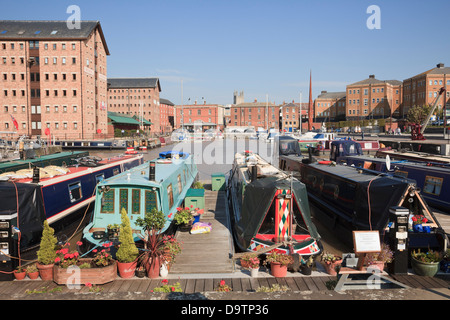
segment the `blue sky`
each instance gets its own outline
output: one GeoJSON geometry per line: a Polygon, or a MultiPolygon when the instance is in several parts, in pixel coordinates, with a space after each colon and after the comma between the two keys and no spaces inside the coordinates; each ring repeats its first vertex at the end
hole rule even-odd
{"type": "Polygon", "coordinates": [[[27,0],[2,1],[0,20],[67,20],[67,7],[74,4],[80,7],[82,20],[100,20],[111,54],[108,58],[108,77],[159,77],[162,89],[160,96],[180,105],[182,93],[184,102],[206,99],[207,103],[231,104],[234,90],[244,91],[245,101],[267,101],[279,103],[292,100],[308,102],[309,73],[312,69],[313,99],[322,91],[345,91],[345,85],[364,79],[373,74],[380,80],[396,79],[402,80],[432,68],[440,61],[450,66],[450,41],[448,41],[450,0],[413,1],[349,0],[281,0],[277,1],[255,0],[161,0],[157,1],[75,0],[35,1],[27,0]],[[365,22],[372,15],[366,12],[369,5],[378,5],[381,13],[381,29],[369,30],[365,22]]]}

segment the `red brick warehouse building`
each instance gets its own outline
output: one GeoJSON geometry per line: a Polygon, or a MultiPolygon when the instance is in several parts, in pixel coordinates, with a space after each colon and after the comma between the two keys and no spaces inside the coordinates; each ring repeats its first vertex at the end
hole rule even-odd
{"type": "Polygon", "coordinates": [[[206,104],[206,100],[203,104],[198,104],[195,101],[194,104],[186,105],[177,105],[175,108],[176,115],[175,116],[175,127],[179,128],[183,127],[189,129],[199,129],[203,131],[209,129],[213,129],[218,128],[223,131],[224,125],[224,107],[220,105],[216,104],[206,104]]]}
{"type": "Polygon", "coordinates": [[[81,21],[79,29],[69,29],[65,21],[16,21],[0,20],[0,87],[0,131],[17,131],[17,135],[43,136],[47,128],[54,137],[60,139],[95,139],[107,132],[107,59],[109,52],[99,21],[81,21]],[[13,125],[12,116],[17,121],[18,129],[13,125]]]}
{"type": "Polygon", "coordinates": [[[124,114],[130,116],[134,116],[140,119],[140,117],[151,122],[150,132],[155,133],[161,133],[160,118],[160,98],[161,86],[158,78],[108,78],[108,111],[124,114]]]}
{"type": "Polygon", "coordinates": [[[255,98],[255,102],[245,102],[231,106],[230,113],[230,126],[253,127],[256,129],[259,127],[266,129],[274,128],[273,129],[279,130],[280,112],[280,106],[270,102],[258,102],[255,98]]]}

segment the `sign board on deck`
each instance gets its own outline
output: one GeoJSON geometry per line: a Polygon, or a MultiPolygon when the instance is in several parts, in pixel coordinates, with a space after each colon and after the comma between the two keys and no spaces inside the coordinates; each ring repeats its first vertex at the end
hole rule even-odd
{"type": "Polygon", "coordinates": [[[377,252],[381,252],[381,246],[380,242],[379,231],[353,231],[354,250],[356,254],[360,254],[377,252]]]}

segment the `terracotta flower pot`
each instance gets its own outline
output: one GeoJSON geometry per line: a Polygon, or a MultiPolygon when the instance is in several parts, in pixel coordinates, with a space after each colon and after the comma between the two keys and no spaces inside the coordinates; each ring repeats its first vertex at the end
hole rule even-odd
{"type": "Polygon", "coordinates": [[[137,260],[132,262],[127,263],[121,262],[118,261],[117,264],[119,275],[122,278],[132,278],[135,274],[135,272],[137,264],[137,260]]]}
{"type": "Polygon", "coordinates": [[[329,275],[336,276],[337,274],[336,267],[337,267],[342,263],[342,259],[340,260],[338,260],[332,263],[328,262],[325,262],[325,266],[326,270],[329,275]]]}
{"type": "Polygon", "coordinates": [[[156,257],[154,260],[146,264],[147,273],[148,277],[154,279],[159,277],[160,269],[160,261],[159,257],[156,257]]]}
{"type": "Polygon", "coordinates": [[[23,280],[25,278],[26,274],[26,272],[24,271],[22,272],[14,272],[14,275],[17,280],[23,280]]]}
{"type": "Polygon", "coordinates": [[[275,262],[271,262],[271,274],[275,277],[286,277],[287,273],[287,265],[283,265],[280,263],[275,262]]]}
{"type": "Polygon", "coordinates": [[[39,274],[42,280],[53,280],[53,268],[54,264],[44,265],[42,265],[38,263],[36,263],[36,265],[39,271],[39,274]]]}
{"type": "Polygon", "coordinates": [[[27,273],[28,277],[33,280],[37,279],[39,276],[39,271],[37,271],[35,272],[27,273]]]}

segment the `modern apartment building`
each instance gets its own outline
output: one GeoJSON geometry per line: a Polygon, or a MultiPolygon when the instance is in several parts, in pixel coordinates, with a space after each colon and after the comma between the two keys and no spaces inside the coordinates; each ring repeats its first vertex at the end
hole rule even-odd
{"type": "Polygon", "coordinates": [[[403,106],[401,114],[402,118],[407,115],[409,108],[415,106],[432,105],[435,101],[438,95],[440,88],[444,87],[446,90],[445,94],[441,96],[437,104],[437,112],[441,111],[445,105],[450,103],[450,67],[445,67],[443,63],[440,63],[434,68],[407,79],[403,80],[403,106]]]}
{"type": "Polygon", "coordinates": [[[19,135],[42,136],[49,134],[58,139],[92,139],[107,134],[107,58],[109,52],[101,26],[99,21],[81,21],[79,29],[70,29],[65,21],[20,21],[0,20],[0,131],[15,132],[19,135]],[[14,124],[13,119],[17,121],[17,129],[14,124]]]}
{"type": "Polygon", "coordinates": [[[397,80],[377,80],[374,75],[370,75],[369,78],[346,86],[347,93],[346,98],[346,114],[347,120],[356,120],[369,119],[386,118],[392,116],[396,117],[400,116],[403,93],[402,94],[403,87],[402,82],[397,80]]]}
{"type": "Polygon", "coordinates": [[[131,116],[135,116],[140,119],[142,118],[148,120],[152,123],[150,132],[157,133],[161,133],[160,116],[160,98],[161,86],[158,78],[108,78],[108,105],[109,111],[124,114],[131,116]]]}

